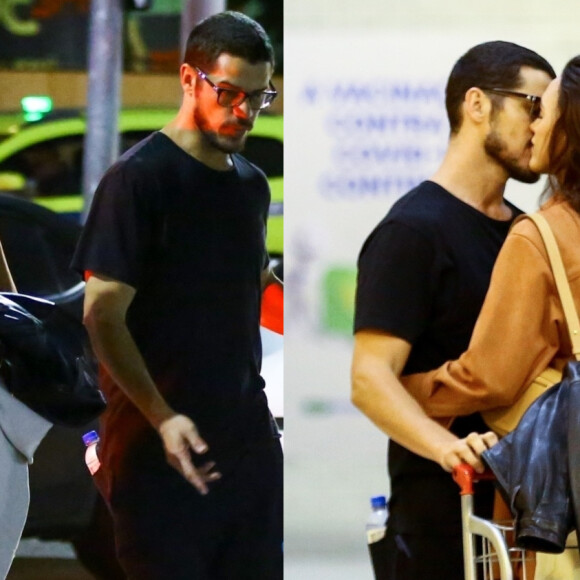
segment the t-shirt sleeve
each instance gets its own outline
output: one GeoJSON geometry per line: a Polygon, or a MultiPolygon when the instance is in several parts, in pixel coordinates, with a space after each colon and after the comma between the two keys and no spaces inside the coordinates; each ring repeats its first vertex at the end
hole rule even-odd
{"type": "Polygon", "coordinates": [[[364,244],[359,257],[354,326],[355,332],[366,329],[388,332],[411,343],[424,331],[429,319],[436,273],[434,249],[427,236],[407,225],[397,222],[386,222],[378,226],[364,244]]]}
{"type": "Polygon", "coordinates": [[[153,217],[154,213],[151,208],[151,198],[155,185],[142,170],[127,164],[118,164],[106,173],[96,190],[91,209],[72,260],[72,267],[81,272],[89,270],[93,273],[102,274],[136,288],[146,262],[151,241],[153,217]]]}

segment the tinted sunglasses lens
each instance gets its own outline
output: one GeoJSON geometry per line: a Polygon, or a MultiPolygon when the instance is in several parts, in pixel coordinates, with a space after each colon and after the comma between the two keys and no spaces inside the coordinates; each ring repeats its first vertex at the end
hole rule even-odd
{"type": "Polygon", "coordinates": [[[276,97],[276,93],[268,93],[264,95],[262,108],[266,108],[266,107],[270,106],[276,97]]]}
{"type": "Polygon", "coordinates": [[[248,99],[250,106],[253,110],[258,110],[262,108],[263,108],[264,99],[262,93],[256,93],[248,95],[248,99]]]}
{"type": "Polygon", "coordinates": [[[236,91],[220,88],[218,91],[218,104],[225,107],[235,107],[241,105],[245,100],[247,98],[252,109],[257,110],[267,108],[273,101],[276,95],[274,94],[261,92],[252,94],[247,94],[242,91],[236,91]]]}
{"type": "Polygon", "coordinates": [[[218,104],[224,107],[234,107],[240,105],[243,101],[246,95],[242,92],[224,89],[219,89],[218,96],[218,104]]]}

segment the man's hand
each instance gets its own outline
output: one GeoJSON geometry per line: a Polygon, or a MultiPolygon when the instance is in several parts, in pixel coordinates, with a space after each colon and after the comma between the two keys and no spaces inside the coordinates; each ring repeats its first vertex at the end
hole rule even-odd
{"type": "Polygon", "coordinates": [[[482,473],[485,467],[481,459],[481,453],[494,445],[498,442],[498,438],[496,434],[490,431],[483,434],[473,432],[463,439],[458,439],[441,447],[438,463],[447,471],[452,471],[454,467],[462,463],[466,463],[472,466],[478,473],[482,473]]]}
{"type": "Polygon", "coordinates": [[[221,474],[213,470],[215,463],[209,462],[198,468],[194,466],[191,456],[191,452],[202,454],[207,452],[209,446],[200,436],[194,423],[186,415],[175,415],[159,424],[158,431],[163,441],[167,462],[173,467],[203,495],[209,492],[207,484],[220,478],[221,474]]]}

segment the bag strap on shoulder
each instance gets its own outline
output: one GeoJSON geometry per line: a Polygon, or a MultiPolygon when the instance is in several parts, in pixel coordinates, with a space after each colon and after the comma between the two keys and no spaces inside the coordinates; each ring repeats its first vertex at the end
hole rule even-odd
{"type": "Polygon", "coordinates": [[[555,237],[545,217],[538,213],[525,216],[534,222],[540,233],[544,242],[548,255],[555,281],[562,305],[571,341],[573,354],[576,359],[580,361],[580,323],[560,253],[555,237]]]}

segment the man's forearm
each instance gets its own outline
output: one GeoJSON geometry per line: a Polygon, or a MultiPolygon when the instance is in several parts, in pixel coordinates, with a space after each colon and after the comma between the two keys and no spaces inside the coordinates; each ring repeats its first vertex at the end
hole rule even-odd
{"type": "Polygon", "coordinates": [[[85,324],[89,333],[92,345],[99,361],[107,370],[113,379],[128,397],[143,414],[153,427],[157,429],[160,423],[176,414],[166,402],[159,392],[147,369],[144,361],[128,329],[125,324],[93,319],[89,316],[85,318],[85,324]]]}
{"type": "Polygon", "coordinates": [[[458,438],[439,424],[429,418],[420,406],[409,394],[400,383],[397,377],[388,368],[374,369],[366,367],[365,371],[353,374],[353,403],[378,427],[392,439],[409,450],[430,460],[441,462],[442,448],[453,443],[458,438]]]}
{"type": "Polygon", "coordinates": [[[395,441],[415,453],[438,463],[445,469],[450,471],[461,462],[468,462],[479,471],[483,470],[480,453],[498,440],[493,433],[482,434],[472,433],[465,438],[460,439],[429,417],[401,384],[399,377],[409,356],[411,345],[404,340],[388,334],[375,331],[365,331],[356,333],[352,369],[352,401],[370,420],[395,441]]]}

